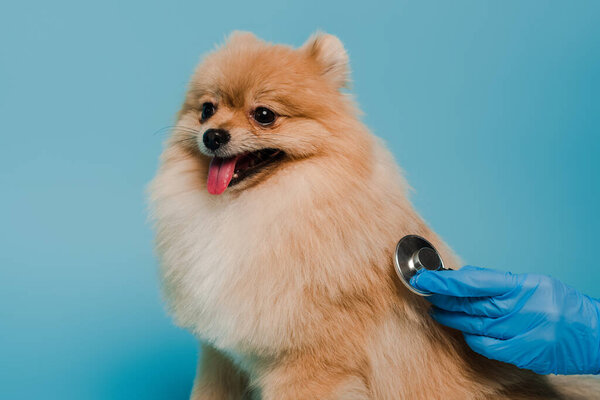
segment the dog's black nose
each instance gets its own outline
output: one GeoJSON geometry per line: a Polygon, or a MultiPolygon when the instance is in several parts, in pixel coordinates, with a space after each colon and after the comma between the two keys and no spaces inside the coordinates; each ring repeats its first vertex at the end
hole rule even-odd
{"type": "Polygon", "coordinates": [[[207,129],[203,136],[203,142],[207,148],[213,151],[218,149],[221,146],[227,143],[230,139],[230,134],[226,130],[220,129],[207,129]]]}

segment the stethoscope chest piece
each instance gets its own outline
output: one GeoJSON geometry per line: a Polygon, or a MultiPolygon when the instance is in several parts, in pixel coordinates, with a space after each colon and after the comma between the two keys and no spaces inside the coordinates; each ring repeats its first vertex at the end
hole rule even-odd
{"type": "Polygon", "coordinates": [[[442,259],[432,244],[422,237],[415,235],[407,235],[397,243],[394,259],[395,268],[398,276],[405,286],[414,293],[423,296],[431,294],[417,289],[410,285],[410,279],[419,273],[421,269],[434,270],[432,271],[445,269],[442,259]]]}

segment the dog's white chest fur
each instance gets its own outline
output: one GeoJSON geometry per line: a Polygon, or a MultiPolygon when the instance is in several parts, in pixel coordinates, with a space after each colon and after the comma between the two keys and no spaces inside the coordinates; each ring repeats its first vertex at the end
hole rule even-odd
{"type": "Polygon", "coordinates": [[[202,339],[235,354],[237,350],[249,346],[270,347],[278,344],[296,319],[295,310],[302,297],[301,273],[302,266],[297,264],[307,262],[290,253],[290,241],[298,242],[302,235],[286,218],[285,209],[289,202],[271,195],[272,204],[264,204],[264,195],[246,196],[234,199],[212,196],[193,190],[185,190],[186,180],[171,170],[157,176],[153,186],[155,195],[154,210],[157,221],[157,239],[162,261],[163,280],[170,305],[178,324],[190,329],[202,339]]]}

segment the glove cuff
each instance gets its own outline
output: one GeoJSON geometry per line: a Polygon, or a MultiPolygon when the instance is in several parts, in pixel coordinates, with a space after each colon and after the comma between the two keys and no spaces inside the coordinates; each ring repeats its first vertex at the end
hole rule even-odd
{"type": "Polygon", "coordinates": [[[594,338],[596,342],[596,352],[595,363],[592,369],[592,374],[600,374],[600,300],[591,298],[590,299],[595,308],[596,314],[596,321],[594,333],[594,338]]]}

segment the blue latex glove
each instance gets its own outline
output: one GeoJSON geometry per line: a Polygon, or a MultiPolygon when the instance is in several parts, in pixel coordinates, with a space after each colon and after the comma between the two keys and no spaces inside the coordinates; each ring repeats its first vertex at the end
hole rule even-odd
{"type": "Polygon", "coordinates": [[[433,319],[447,326],[463,331],[467,344],[475,351],[489,358],[513,364],[540,374],[600,374],[600,302],[587,296],[551,277],[534,274],[514,274],[469,266],[456,271],[424,271],[411,279],[410,284],[417,288],[434,294],[426,297],[435,306],[432,310],[433,319]]]}

